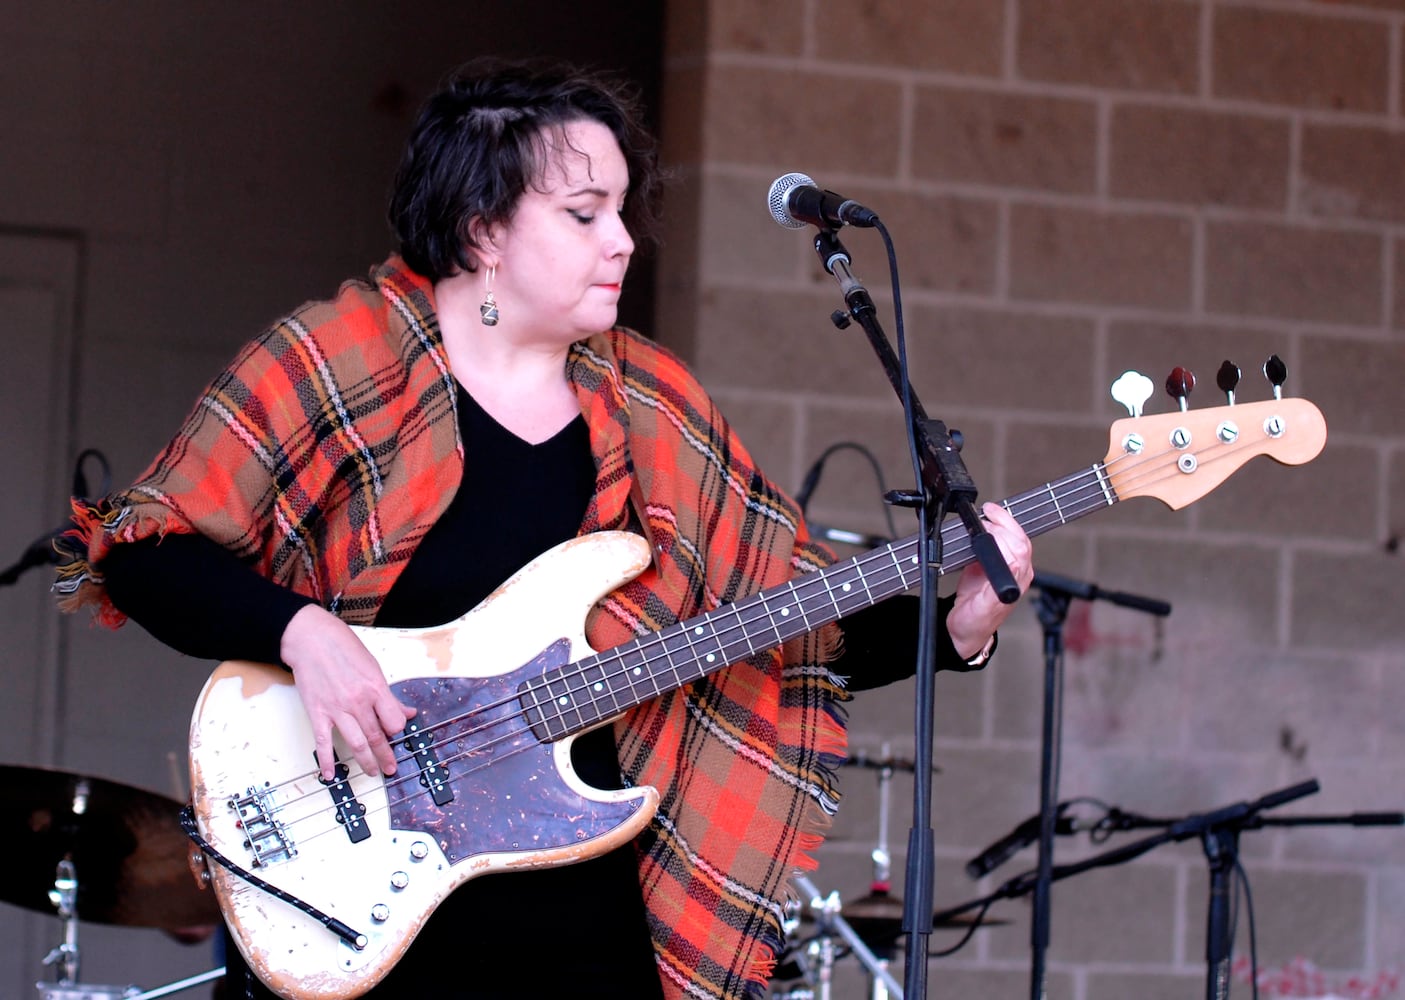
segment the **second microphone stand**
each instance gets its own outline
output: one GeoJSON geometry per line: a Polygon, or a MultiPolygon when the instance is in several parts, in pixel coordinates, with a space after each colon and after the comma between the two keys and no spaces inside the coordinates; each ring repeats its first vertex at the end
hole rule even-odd
{"type": "Polygon", "coordinates": [[[1039,594],[1036,606],[1043,633],[1044,671],[1038,850],[1038,862],[1032,896],[1031,955],[1031,1000],[1042,1000],[1046,991],[1046,955],[1050,941],[1054,841],[1059,817],[1057,776],[1059,755],[1061,751],[1063,632],[1071,602],[1076,598],[1092,601],[1100,599],[1160,616],[1170,615],[1171,606],[1166,602],[1124,593],[1105,591],[1095,585],[1037,571],[1032,586],[1039,594]]]}
{"type": "MultiPolygon", "coordinates": [[[[1050,875],[1055,881],[1098,868],[1126,863],[1163,844],[1199,838],[1210,866],[1210,886],[1206,918],[1206,1000],[1227,1000],[1234,931],[1231,902],[1231,875],[1238,864],[1238,836],[1241,831],[1271,826],[1328,825],[1377,826],[1405,826],[1405,814],[1398,812],[1357,813],[1348,815],[1269,818],[1261,813],[1319,791],[1319,785],[1314,778],[1249,801],[1240,802],[1208,812],[1168,819],[1144,817],[1114,809],[1096,827],[1107,832],[1159,827],[1158,833],[1071,864],[1054,867],[1050,875]]],[[[1036,880],[1030,872],[1011,879],[990,895],[938,913],[936,919],[950,919],[972,910],[983,910],[996,900],[1013,898],[1032,893],[1036,880]]]]}
{"type": "MultiPolygon", "coordinates": [[[[821,229],[813,245],[825,270],[838,281],[850,316],[863,328],[892,386],[902,400],[920,482],[917,492],[891,495],[888,501],[918,509],[921,528],[921,618],[916,669],[913,825],[909,835],[903,925],[907,939],[904,995],[912,1000],[926,997],[928,940],[933,930],[934,834],[931,825],[931,790],[934,689],[937,643],[936,602],[940,565],[940,520],[948,510],[959,515],[972,537],[972,548],[1001,600],[1012,604],[1021,593],[994,539],[985,529],[975,507],[977,492],[945,425],[928,417],[914,393],[877,319],[875,306],[865,287],[851,274],[849,255],[832,229],[821,229]]],[[[841,328],[849,323],[843,312],[836,312],[833,319],[841,328]]],[[[875,224],[887,239],[885,228],[875,219],[875,224]]]]}

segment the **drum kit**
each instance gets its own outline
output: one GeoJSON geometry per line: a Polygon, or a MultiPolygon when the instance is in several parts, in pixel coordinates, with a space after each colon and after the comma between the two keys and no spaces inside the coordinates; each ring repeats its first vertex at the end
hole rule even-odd
{"type": "Polygon", "coordinates": [[[79,921],[162,929],[178,940],[193,941],[207,939],[222,920],[213,895],[198,884],[189,863],[190,845],[178,821],[179,803],[158,794],[97,778],[62,771],[0,764],[0,787],[5,789],[7,806],[0,814],[0,855],[11,860],[0,880],[0,901],[59,917],[60,941],[43,959],[43,966],[52,970],[53,980],[35,983],[41,1000],[153,1000],[224,976],[221,968],[144,992],[135,986],[105,986],[80,983],[79,921]]]}
{"type": "MultiPolygon", "coordinates": [[[[835,967],[843,960],[853,956],[861,965],[869,983],[868,1000],[902,1000],[903,990],[888,968],[903,943],[904,903],[890,892],[889,814],[892,776],[898,771],[914,771],[913,761],[894,757],[886,743],[876,758],[861,751],[853,753],[842,765],[876,772],[879,796],[877,841],[871,854],[874,875],[867,894],[844,903],[836,891],[823,896],[808,878],[800,876],[794,880],[804,897],[788,906],[784,925],[788,946],[778,962],[770,984],[769,1000],[833,1000],[835,967]]],[[[980,927],[1002,925],[1009,921],[956,916],[936,919],[933,930],[960,930],[970,934],[980,927]]]]}
{"type": "MultiPolygon", "coordinates": [[[[197,879],[189,842],[179,823],[180,804],[162,795],[96,777],[34,767],[0,764],[0,786],[6,790],[7,807],[0,813],[0,855],[22,863],[8,865],[0,883],[0,901],[58,917],[59,941],[42,960],[52,979],[34,984],[41,1000],[153,1000],[223,977],[223,967],[143,992],[139,987],[85,984],[80,981],[79,921],[159,929],[182,941],[204,940],[222,921],[214,896],[197,879]]],[[[871,983],[870,1000],[901,1000],[902,990],[887,969],[903,939],[903,902],[889,892],[888,822],[890,785],[895,771],[912,771],[912,762],[893,757],[886,746],[877,758],[856,752],[844,765],[874,771],[879,784],[878,839],[872,854],[874,877],[867,895],[841,902],[838,892],[823,896],[806,877],[796,879],[806,899],[788,908],[785,930],[790,945],[778,962],[769,993],[771,1000],[831,1000],[836,967],[851,955],[861,963],[871,983]]],[[[934,929],[967,929],[999,923],[958,917],[939,920],[934,929]]]]}

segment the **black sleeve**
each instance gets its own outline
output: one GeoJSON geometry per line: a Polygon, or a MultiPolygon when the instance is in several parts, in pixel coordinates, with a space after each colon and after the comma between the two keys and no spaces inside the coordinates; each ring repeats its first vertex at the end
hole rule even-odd
{"type": "Polygon", "coordinates": [[[115,606],[159,640],[187,655],[214,660],[243,659],[281,665],[280,642],[287,624],[302,607],[315,602],[263,578],[226,549],[200,534],[172,534],[114,546],[100,564],[108,592],[115,606]]]}
{"type": "MultiPolygon", "coordinates": [[[[869,690],[914,676],[917,658],[920,600],[916,595],[900,595],[846,616],[838,622],[844,633],[843,652],[829,667],[836,673],[847,676],[850,690],[869,690]]],[[[940,598],[938,609],[941,625],[939,631],[936,670],[972,670],[956,649],[945,626],[946,618],[954,603],[954,597],[940,598]]]]}

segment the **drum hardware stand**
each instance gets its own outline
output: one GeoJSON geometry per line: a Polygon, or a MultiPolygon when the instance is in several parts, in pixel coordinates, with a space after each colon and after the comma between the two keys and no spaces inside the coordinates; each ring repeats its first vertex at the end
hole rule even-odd
{"type": "Polygon", "coordinates": [[[1058,799],[1058,765],[1061,755],[1063,629],[1072,599],[1104,600],[1159,616],[1169,615],[1172,607],[1166,602],[1124,593],[1104,591],[1095,585],[1036,571],[1032,586],[1039,594],[1036,610],[1043,631],[1044,671],[1038,839],[1038,866],[1033,891],[1031,934],[1031,999],[1042,1000],[1046,995],[1046,954],[1050,939],[1051,884],[1053,880],[1053,843],[1059,818],[1058,799]]]}
{"type": "Polygon", "coordinates": [[[222,967],[146,992],[133,985],[123,986],[82,984],[78,982],[81,955],[78,939],[77,901],[79,884],[76,868],[72,861],[64,859],[56,866],[54,888],[48,893],[63,926],[63,941],[49,952],[41,962],[45,967],[54,966],[59,969],[59,978],[55,983],[39,982],[35,984],[40,1000],[152,1000],[222,977],[226,970],[222,967]]]}
{"type": "Polygon", "coordinates": [[[136,987],[82,985],[78,983],[80,963],[77,904],[79,884],[76,868],[72,860],[62,859],[56,866],[54,885],[49,894],[63,928],[63,940],[44,957],[42,965],[57,967],[58,979],[56,983],[39,982],[35,984],[42,1000],[116,1000],[133,996],[138,992],[136,987]]]}
{"type": "MultiPolygon", "coordinates": [[[[879,770],[879,829],[877,845],[871,855],[874,865],[874,872],[871,893],[885,893],[889,892],[891,872],[890,868],[889,833],[890,789],[893,773],[893,767],[889,744],[885,743],[882,748],[883,762],[879,770]]],[[[889,1000],[890,996],[884,977],[873,975],[872,980],[872,1000],[889,1000]]],[[[878,958],[879,967],[886,971],[888,967],[888,955],[878,958]]],[[[901,1000],[900,990],[894,1000],[901,1000]]]]}
{"type": "MultiPolygon", "coordinates": [[[[892,757],[890,744],[884,743],[879,757],[871,757],[860,749],[849,756],[841,766],[865,768],[878,772],[879,801],[877,842],[871,853],[873,875],[868,895],[849,902],[850,919],[844,919],[845,908],[836,892],[823,898],[808,879],[797,877],[796,884],[808,895],[820,929],[806,948],[818,978],[812,976],[811,967],[801,960],[801,973],[809,983],[818,985],[818,991],[803,987],[770,994],[771,1000],[827,1000],[832,988],[832,965],[843,954],[834,947],[836,937],[848,945],[864,966],[871,984],[866,1000],[902,1000],[904,992],[888,970],[905,909],[901,900],[890,895],[891,856],[889,846],[890,787],[895,770],[914,771],[914,763],[892,757]]],[[[800,925],[798,905],[793,920],[786,923],[788,935],[800,925]]]]}
{"type": "MultiPolygon", "coordinates": [[[[859,959],[870,975],[886,989],[893,1000],[903,1000],[902,988],[891,975],[885,962],[877,957],[854,929],[842,916],[842,906],[837,893],[833,892],[825,898],[806,876],[796,876],[794,880],[796,885],[811,898],[810,906],[816,915],[819,933],[810,948],[819,960],[818,977],[819,992],[806,991],[812,1000],[832,1000],[832,970],[837,954],[834,944],[836,938],[841,939],[859,959]]],[[[801,1000],[795,993],[785,994],[793,1000],[801,1000]]]]}
{"type": "MultiPolygon", "coordinates": [[[[1368,826],[1405,825],[1405,812],[1386,812],[1276,818],[1264,817],[1262,812],[1316,792],[1321,788],[1315,778],[1266,795],[1253,802],[1242,802],[1205,813],[1174,819],[1145,818],[1115,808],[1093,827],[1095,834],[1149,827],[1163,828],[1159,833],[1075,863],[1052,867],[1050,875],[1053,882],[1091,869],[1125,863],[1163,844],[1199,837],[1210,866],[1210,885],[1206,918],[1207,1000],[1225,1000],[1228,996],[1234,927],[1230,915],[1230,875],[1238,866],[1238,837],[1241,831],[1271,826],[1336,825],[1368,826]]],[[[994,893],[936,914],[938,921],[990,905],[993,901],[1031,894],[1037,882],[1037,872],[1027,872],[1006,882],[994,893]]]]}
{"type": "MultiPolygon", "coordinates": [[[[871,854],[873,865],[873,877],[870,889],[871,894],[886,896],[890,891],[891,865],[891,854],[889,848],[889,819],[891,804],[891,784],[895,766],[891,753],[891,745],[885,742],[881,749],[881,759],[876,762],[869,761],[861,754],[855,756],[854,765],[877,768],[878,774],[879,804],[879,825],[876,845],[871,854]]],[[[871,977],[872,985],[871,1000],[889,1000],[891,995],[888,988],[891,977],[885,977],[875,972],[871,977]]],[[[887,972],[890,954],[875,955],[878,969],[887,972]]],[[[901,1000],[902,992],[897,990],[894,1000],[901,1000]]]]}
{"type": "MultiPolygon", "coordinates": [[[[848,943],[868,971],[872,985],[870,1000],[902,1000],[902,992],[890,974],[888,956],[874,952],[842,916],[843,908],[837,893],[822,897],[814,884],[804,877],[796,877],[796,885],[810,897],[810,907],[815,914],[819,930],[807,947],[807,955],[815,964],[818,990],[802,987],[771,995],[771,1000],[828,1000],[832,990],[832,969],[840,954],[834,945],[836,936],[848,943]]],[[[879,759],[872,759],[862,751],[852,754],[842,765],[872,769],[878,772],[879,796],[879,826],[877,843],[871,854],[874,867],[871,896],[886,898],[889,890],[891,856],[889,846],[890,787],[895,767],[911,768],[910,764],[897,762],[891,757],[890,744],[884,742],[879,759]]],[[[802,973],[811,980],[810,970],[802,961],[802,973]]]]}
{"type": "Polygon", "coordinates": [[[59,983],[67,985],[77,982],[80,962],[76,905],[78,885],[76,870],[72,861],[64,859],[56,867],[54,887],[48,894],[56,909],[63,928],[63,942],[50,951],[43,960],[43,966],[57,966],[59,970],[59,983]]]}

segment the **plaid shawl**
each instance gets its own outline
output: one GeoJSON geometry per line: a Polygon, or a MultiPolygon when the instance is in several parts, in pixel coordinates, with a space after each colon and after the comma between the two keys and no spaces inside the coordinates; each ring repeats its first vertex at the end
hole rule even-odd
{"type": "MultiPolygon", "coordinates": [[[[452,377],[439,339],[431,286],[394,256],[363,282],[347,282],[334,300],[307,305],[251,343],[204,392],[182,430],[134,486],[95,505],[77,504],[69,554],[55,587],[66,610],[86,605],[113,628],[124,620],[104,594],[99,563],[111,545],[169,531],[203,533],[234,551],[265,576],[321,602],[347,621],[369,625],[397,576],[456,491],[464,466],[452,377]]],[[[790,874],[814,865],[811,855],[838,800],[831,770],[844,754],[843,690],[823,664],[835,654],[839,633],[831,626],[645,704],[616,724],[616,737],[626,781],[659,789],[660,812],[636,841],[643,891],[662,982],[669,997],[742,997],[761,993],[782,941],[781,917],[790,874]]],[[[631,332],[616,328],[573,346],[567,367],[589,427],[598,480],[581,532],[621,528],[646,533],[656,554],[652,568],[599,603],[587,622],[587,638],[600,650],[827,564],[829,553],[809,542],[796,506],[763,476],[704,391],[676,356],[631,332]]]]}

